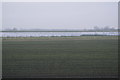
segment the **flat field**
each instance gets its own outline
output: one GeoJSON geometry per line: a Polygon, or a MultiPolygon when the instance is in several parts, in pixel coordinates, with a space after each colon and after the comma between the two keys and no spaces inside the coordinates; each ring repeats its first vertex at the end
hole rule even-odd
{"type": "Polygon", "coordinates": [[[2,66],[3,64],[3,78],[32,78],[51,77],[66,77],[95,78],[116,78],[118,74],[118,37],[116,36],[82,36],[78,37],[41,37],[37,38],[33,37],[26,38],[20,37],[22,38],[3,38],[3,52],[2,56],[3,60],[2,66]]]}

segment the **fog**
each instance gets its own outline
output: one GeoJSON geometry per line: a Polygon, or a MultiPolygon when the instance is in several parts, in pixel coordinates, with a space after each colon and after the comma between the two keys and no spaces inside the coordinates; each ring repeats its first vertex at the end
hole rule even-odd
{"type": "Polygon", "coordinates": [[[97,26],[101,28],[107,26],[113,27],[116,28],[118,27],[118,6],[116,1],[116,3],[114,2],[4,2],[2,5],[2,9],[3,17],[2,22],[3,20],[3,29],[15,28],[22,29],[89,29],[95,27],[93,26],[97,26]]]}

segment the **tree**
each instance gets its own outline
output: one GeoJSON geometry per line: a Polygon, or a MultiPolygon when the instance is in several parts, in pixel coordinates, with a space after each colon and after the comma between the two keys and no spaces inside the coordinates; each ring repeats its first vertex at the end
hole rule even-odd
{"type": "Polygon", "coordinates": [[[16,29],[15,27],[11,30],[16,31],[17,31],[17,27],[16,29]]]}
{"type": "Polygon", "coordinates": [[[94,26],[94,30],[96,31],[101,29],[97,26],[94,26]]]}

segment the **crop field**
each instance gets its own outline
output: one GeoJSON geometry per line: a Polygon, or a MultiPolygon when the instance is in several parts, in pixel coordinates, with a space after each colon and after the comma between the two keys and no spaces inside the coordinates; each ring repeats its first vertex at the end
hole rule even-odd
{"type": "Polygon", "coordinates": [[[69,78],[73,77],[80,78],[117,78],[118,74],[118,37],[116,36],[82,36],[78,37],[31,37],[7,38],[3,38],[3,47],[2,52],[3,64],[2,62],[3,67],[2,72],[3,70],[3,75],[2,73],[3,78],[29,78],[58,77],[62,77],[69,78]]]}

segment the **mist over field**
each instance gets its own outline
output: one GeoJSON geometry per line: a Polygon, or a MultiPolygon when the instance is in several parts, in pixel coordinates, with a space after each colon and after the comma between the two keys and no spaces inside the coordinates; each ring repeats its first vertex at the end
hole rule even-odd
{"type": "Polygon", "coordinates": [[[5,2],[2,4],[3,14],[3,30],[8,29],[13,29],[15,28],[19,30],[28,29],[48,29],[52,30],[57,29],[59,30],[60,29],[76,30],[81,29],[92,29],[97,26],[99,28],[103,28],[107,26],[107,27],[114,28],[116,29],[118,26],[117,20],[118,16],[118,4],[114,2],[49,2],[28,2],[5,2]]]}
{"type": "Polygon", "coordinates": [[[2,31],[0,31],[0,38],[2,38],[2,78],[30,78],[118,78],[118,35],[119,37],[118,28],[118,3],[112,2],[55,2],[4,2],[2,5],[3,12],[3,17],[2,19],[3,23],[2,27],[2,31]]]}

